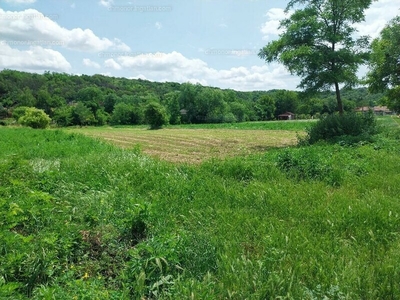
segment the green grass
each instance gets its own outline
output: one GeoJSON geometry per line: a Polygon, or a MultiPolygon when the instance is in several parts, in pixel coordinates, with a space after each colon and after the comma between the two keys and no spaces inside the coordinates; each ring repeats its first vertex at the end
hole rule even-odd
{"type": "Polygon", "coordinates": [[[354,146],[324,145],[279,149],[222,159],[212,158],[197,165],[167,162],[145,156],[138,148],[124,149],[78,134],[55,130],[40,130],[0,128],[0,299],[398,299],[400,295],[400,204],[398,200],[400,191],[400,150],[397,126],[392,119],[382,119],[381,123],[386,128],[375,143],[354,146]]]}
{"type": "Polygon", "coordinates": [[[250,130],[285,130],[300,131],[304,131],[306,127],[317,120],[293,120],[291,121],[265,121],[251,122],[229,123],[205,124],[191,124],[173,125],[169,125],[168,128],[174,128],[197,129],[227,129],[250,130]]]}

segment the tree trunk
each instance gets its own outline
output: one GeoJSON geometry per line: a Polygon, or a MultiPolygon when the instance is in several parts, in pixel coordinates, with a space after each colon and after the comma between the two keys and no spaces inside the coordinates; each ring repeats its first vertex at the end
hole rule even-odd
{"type": "Polygon", "coordinates": [[[338,110],[340,115],[342,115],[344,111],[343,109],[343,105],[340,93],[340,90],[338,82],[335,82],[335,87],[337,102],[338,110]]]}

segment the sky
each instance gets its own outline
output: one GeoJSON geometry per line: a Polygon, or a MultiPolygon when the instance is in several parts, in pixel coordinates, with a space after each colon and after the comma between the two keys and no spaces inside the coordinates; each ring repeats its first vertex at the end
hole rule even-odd
{"type": "MultiPolygon", "coordinates": [[[[188,82],[243,91],[282,89],[294,90],[299,83],[299,78],[288,73],[282,65],[275,63],[267,64],[257,56],[260,49],[279,35],[279,20],[285,18],[284,9],[288,1],[278,0],[96,0],[0,0],[0,70],[9,69],[40,73],[46,71],[73,74],[101,74],[114,77],[139,78],[153,81],[188,82]]],[[[400,13],[400,0],[377,0],[366,12],[366,21],[356,25],[360,34],[376,38],[387,22],[400,13]]],[[[360,77],[366,69],[361,68],[360,77]]]]}

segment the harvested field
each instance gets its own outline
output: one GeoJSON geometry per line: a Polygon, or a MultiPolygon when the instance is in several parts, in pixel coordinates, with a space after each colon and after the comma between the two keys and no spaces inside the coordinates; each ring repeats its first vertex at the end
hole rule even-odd
{"type": "Polygon", "coordinates": [[[145,154],[172,162],[178,162],[197,163],[212,158],[221,158],[239,155],[247,155],[253,153],[265,151],[270,148],[282,147],[296,144],[296,132],[285,130],[242,130],[220,129],[184,129],[180,128],[176,129],[171,128],[159,130],[149,130],[142,127],[134,128],[118,128],[104,127],[102,128],[78,128],[67,130],[102,139],[124,148],[128,148],[139,147],[145,154]]]}

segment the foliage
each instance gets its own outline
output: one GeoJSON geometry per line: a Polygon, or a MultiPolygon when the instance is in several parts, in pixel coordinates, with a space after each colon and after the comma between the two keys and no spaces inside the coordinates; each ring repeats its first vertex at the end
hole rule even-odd
{"type": "Polygon", "coordinates": [[[255,107],[256,113],[259,119],[262,120],[272,120],[274,117],[276,107],[275,104],[275,100],[269,95],[264,95],[255,103],[255,107]]]}
{"type": "Polygon", "coordinates": [[[400,111],[400,85],[394,87],[387,92],[387,96],[388,102],[387,104],[389,108],[393,109],[394,111],[399,113],[400,111]]]}
{"type": "Polygon", "coordinates": [[[121,102],[115,105],[114,108],[110,122],[111,125],[128,125],[141,124],[142,122],[142,117],[140,112],[140,110],[138,114],[138,110],[131,104],[129,104],[121,102]]]}
{"type": "Polygon", "coordinates": [[[377,133],[378,130],[375,118],[372,111],[364,114],[350,113],[346,113],[342,115],[338,114],[333,114],[323,117],[316,123],[307,129],[307,136],[303,138],[300,138],[300,144],[313,144],[319,141],[338,142],[349,144],[357,143],[363,141],[371,142],[373,138],[372,136],[377,133]]]}
{"type": "Polygon", "coordinates": [[[51,119],[43,110],[30,107],[25,110],[25,112],[18,120],[19,123],[24,126],[28,126],[37,129],[43,129],[49,126],[50,125],[51,119]]]}
{"type": "Polygon", "coordinates": [[[304,0],[291,0],[287,6],[286,12],[290,11],[296,5],[301,5],[301,9],[297,9],[287,18],[281,21],[280,26],[283,31],[278,40],[268,43],[259,53],[260,58],[264,59],[268,62],[277,61],[283,64],[292,74],[296,74],[302,78],[299,86],[307,91],[329,90],[334,85],[336,92],[338,109],[341,114],[343,109],[339,85],[353,86],[359,83],[356,74],[358,66],[366,62],[368,56],[365,50],[368,45],[367,37],[354,38],[352,34],[356,31],[354,24],[364,20],[364,12],[370,5],[372,1],[352,0],[345,1],[327,0],[310,1],[304,0]]]}
{"type": "Polygon", "coordinates": [[[54,112],[53,119],[59,127],[64,127],[72,125],[73,115],[74,108],[71,106],[63,106],[59,108],[57,108],[54,112]]]}
{"type": "Polygon", "coordinates": [[[26,113],[29,108],[30,107],[24,106],[19,106],[14,109],[13,108],[12,116],[17,122],[21,116],[22,117],[26,113]]]}
{"type": "MultiPolygon", "coordinates": [[[[168,82],[162,83],[143,80],[132,80],[124,78],[115,78],[99,75],[83,76],[46,72],[42,75],[9,70],[1,70],[0,75],[0,119],[9,118],[12,111],[19,106],[30,106],[42,109],[60,126],[86,125],[125,124],[145,124],[143,113],[145,105],[150,101],[155,101],[164,106],[169,117],[169,124],[180,124],[231,123],[272,119],[278,115],[287,111],[307,116],[335,112],[336,108],[335,92],[325,92],[314,95],[313,104],[307,105],[311,95],[285,90],[257,91],[245,92],[215,88],[187,83],[181,84],[168,82]],[[127,104],[135,117],[128,121],[120,119],[120,110],[114,108],[121,103],[127,104]],[[271,98],[275,105],[275,110],[270,106],[261,103],[267,98],[271,98]],[[268,107],[267,117],[264,110],[268,107]],[[118,114],[113,117],[114,110],[118,114]],[[274,116],[270,115],[273,110],[274,116]]],[[[344,110],[350,110],[358,106],[373,106],[379,104],[384,94],[378,93],[370,94],[365,87],[351,90],[342,90],[344,110]]]]}
{"type": "Polygon", "coordinates": [[[149,124],[151,129],[159,129],[164,125],[168,123],[168,119],[169,119],[166,111],[164,107],[158,103],[156,102],[151,102],[146,105],[144,112],[145,119],[147,123],[148,124],[149,124]]]}
{"type": "Polygon", "coordinates": [[[388,23],[385,28],[381,31],[380,36],[373,41],[371,46],[372,50],[370,61],[370,70],[367,75],[367,82],[371,91],[383,91],[387,89],[391,89],[388,94],[388,106],[396,111],[400,111],[400,94],[399,90],[400,80],[400,70],[399,66],[400,58],[400,51],[398,46],[400,43],[400,16],[397,16],[388,23]]]}
{"type": "Polygon", "coordinates": [[[82,102],[79,102],[73,107],[72,112],[72,117],[73,123],[81,126],[90,125],[94,125],[96,122],[96,120],[92,110],[88,107],[82,102]]]}

